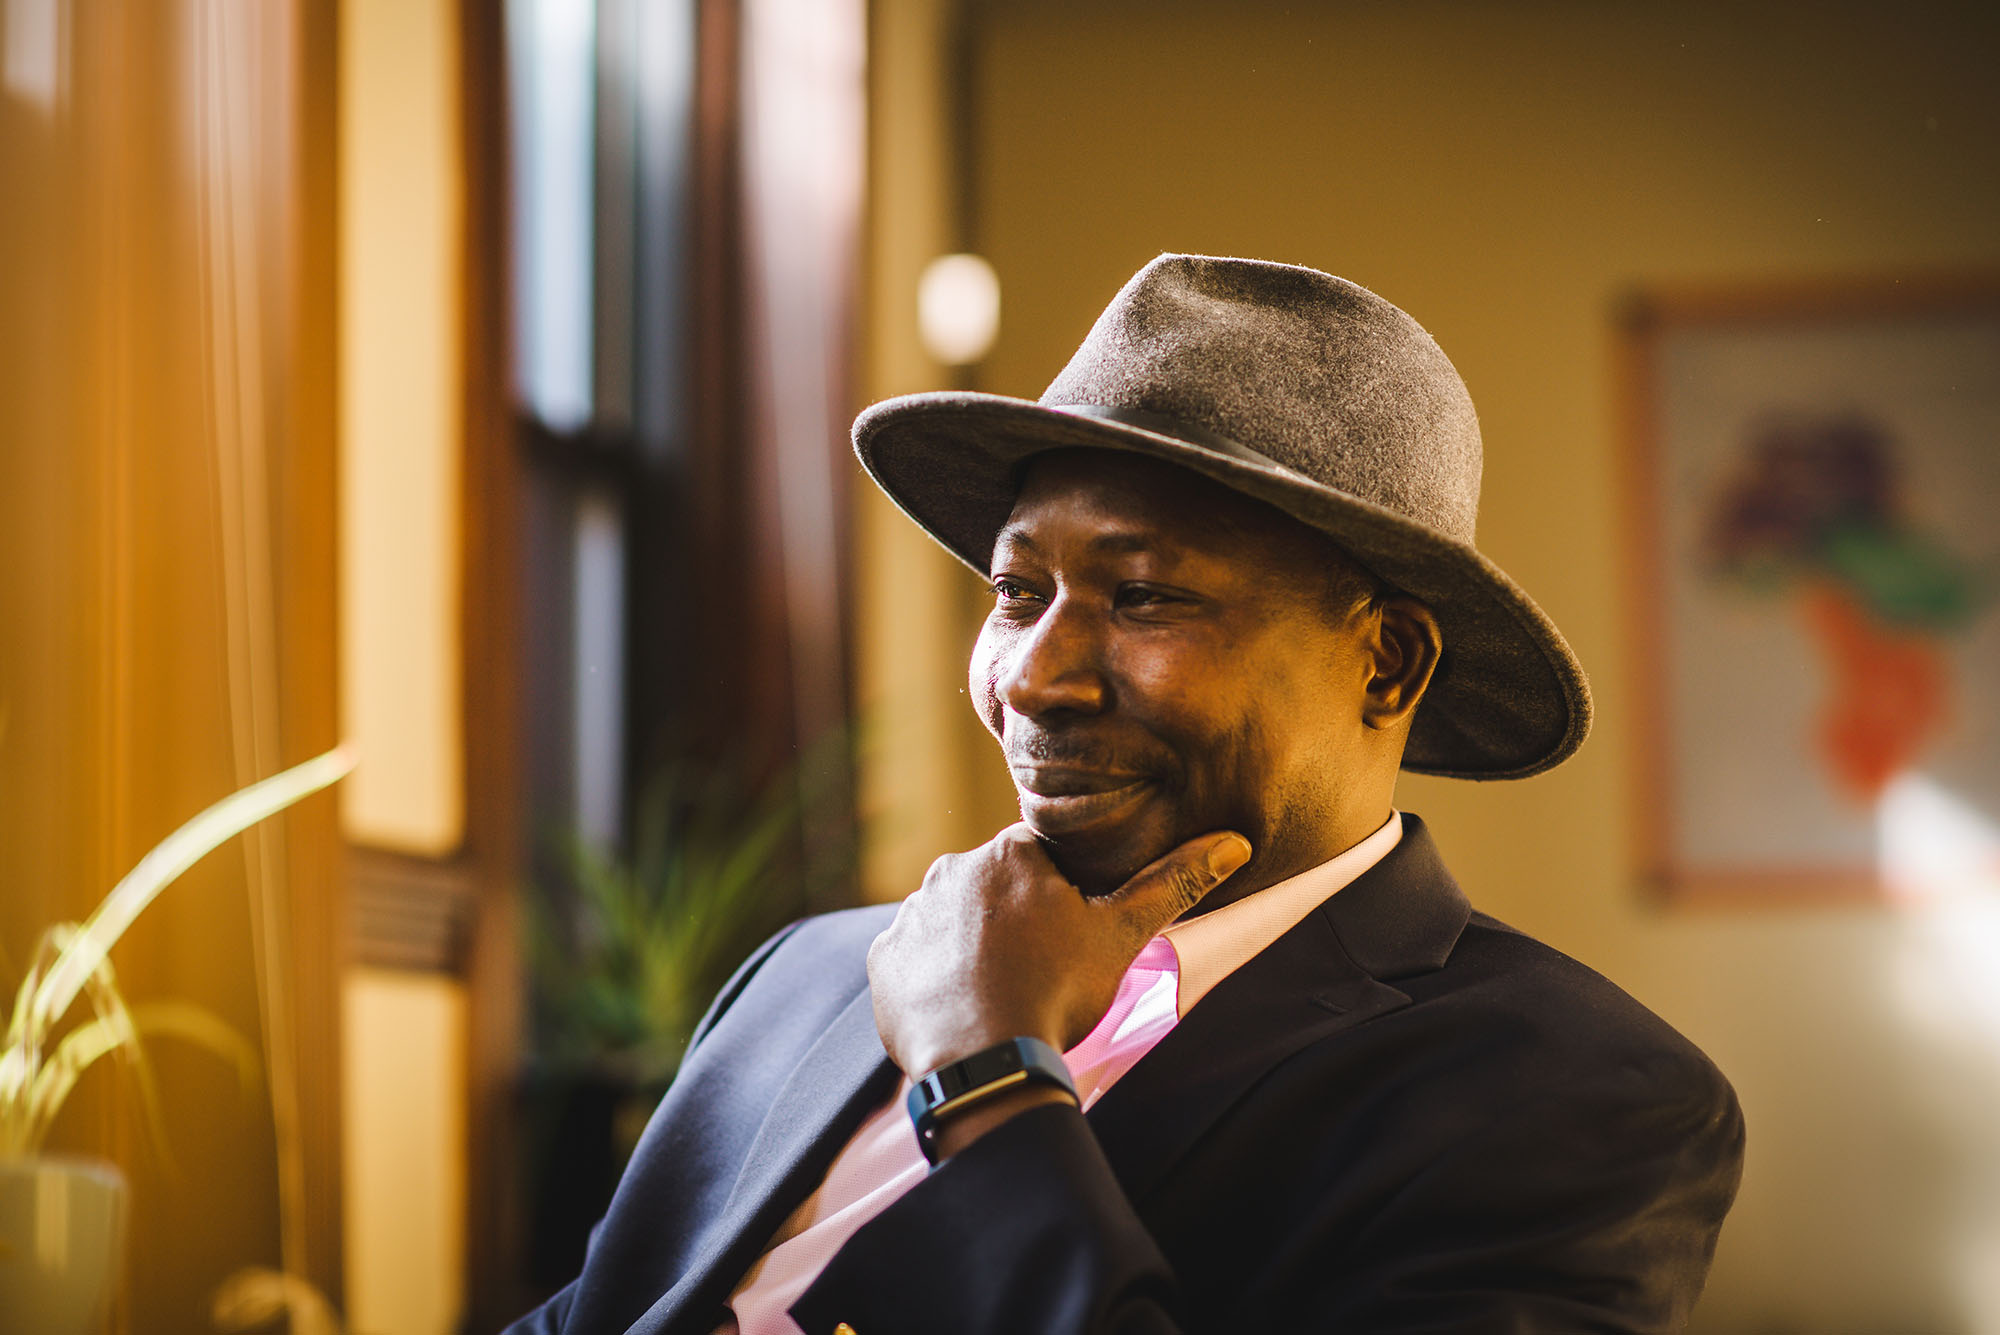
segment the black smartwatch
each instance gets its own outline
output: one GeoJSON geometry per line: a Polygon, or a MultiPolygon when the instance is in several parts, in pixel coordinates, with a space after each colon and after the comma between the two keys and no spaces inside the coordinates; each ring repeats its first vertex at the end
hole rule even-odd
{"type": "Polygon", "coordinates": [[[1030,1037],[1017,1037],[946,1065],[915,1081],[906,1102],[922,1152],[929,1163],[936,1164],[936,1130],[943,1119],[1016,1086],[1033,1083],[1058,1088],[1080,1105],[1072,1079],[1059,1053],[1044,1041],[1030,1037]]]}

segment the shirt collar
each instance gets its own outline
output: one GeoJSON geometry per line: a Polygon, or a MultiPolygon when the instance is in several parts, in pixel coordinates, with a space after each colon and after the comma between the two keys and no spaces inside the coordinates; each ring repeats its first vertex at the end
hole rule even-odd
{"type": "Polygon", "coordinates": [[[1211,912],[1169,926],[1160,934],[1172,946],[1178,961],[1177,1015],[1184,1017],[1209,990],[1262,951],[1323,902],[1371,868],[1399,843],[1403,833],[1402,814],[1393,809],[1384,824],[1366,838],[1325,862],[1211,912]]]}

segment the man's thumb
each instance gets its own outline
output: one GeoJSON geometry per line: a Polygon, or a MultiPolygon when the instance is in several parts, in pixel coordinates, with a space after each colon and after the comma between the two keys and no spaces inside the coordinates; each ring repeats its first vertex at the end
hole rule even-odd
{"type": "Polygon", "coordinates": [[[1177,919],[1250,859],[1253,850],[1247,838],[1230,830],[1190,840],[1172,850],[1136,874],[1116,896],[1128,902],[1141,901],[1157,911],[1158,922],[1150,925],[1148,933],[1177,919]]]}

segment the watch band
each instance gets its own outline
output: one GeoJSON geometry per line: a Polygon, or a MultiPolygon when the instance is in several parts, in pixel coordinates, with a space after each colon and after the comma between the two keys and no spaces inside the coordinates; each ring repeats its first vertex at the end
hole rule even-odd
{"type": "Polygon", "coordinates": [[[941,1121],[1019,1084],[1041,1084],[1061,1089],[1078,1103],[1074,1084],[1060,1054],[1046,1042],[1033,1037],[1018,1037],[995,1045],[940,1068],[914,1081],[906,1103],[926,1162],[936,1163],[936,1132],[941,1121]]]}

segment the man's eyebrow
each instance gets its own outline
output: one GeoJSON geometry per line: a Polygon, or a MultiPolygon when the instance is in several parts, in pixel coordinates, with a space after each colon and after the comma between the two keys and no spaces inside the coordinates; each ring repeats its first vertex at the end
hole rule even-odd
{"type": "Polygon", "coordinates": [[[996,552],[1002,548],[1010,546],[1032,550],[1039,550],[1025,525],[1010,523],[1001,528],[996,535],[994,546],[996,552]]]}
{"type": "Polygon", "coordinates": [[[1154,551],[1161,547],[1156,537],[1148,534],[1114,531],[1097,536],[1090,543],[1091,550],[1116,554],[1154,551]]]}

